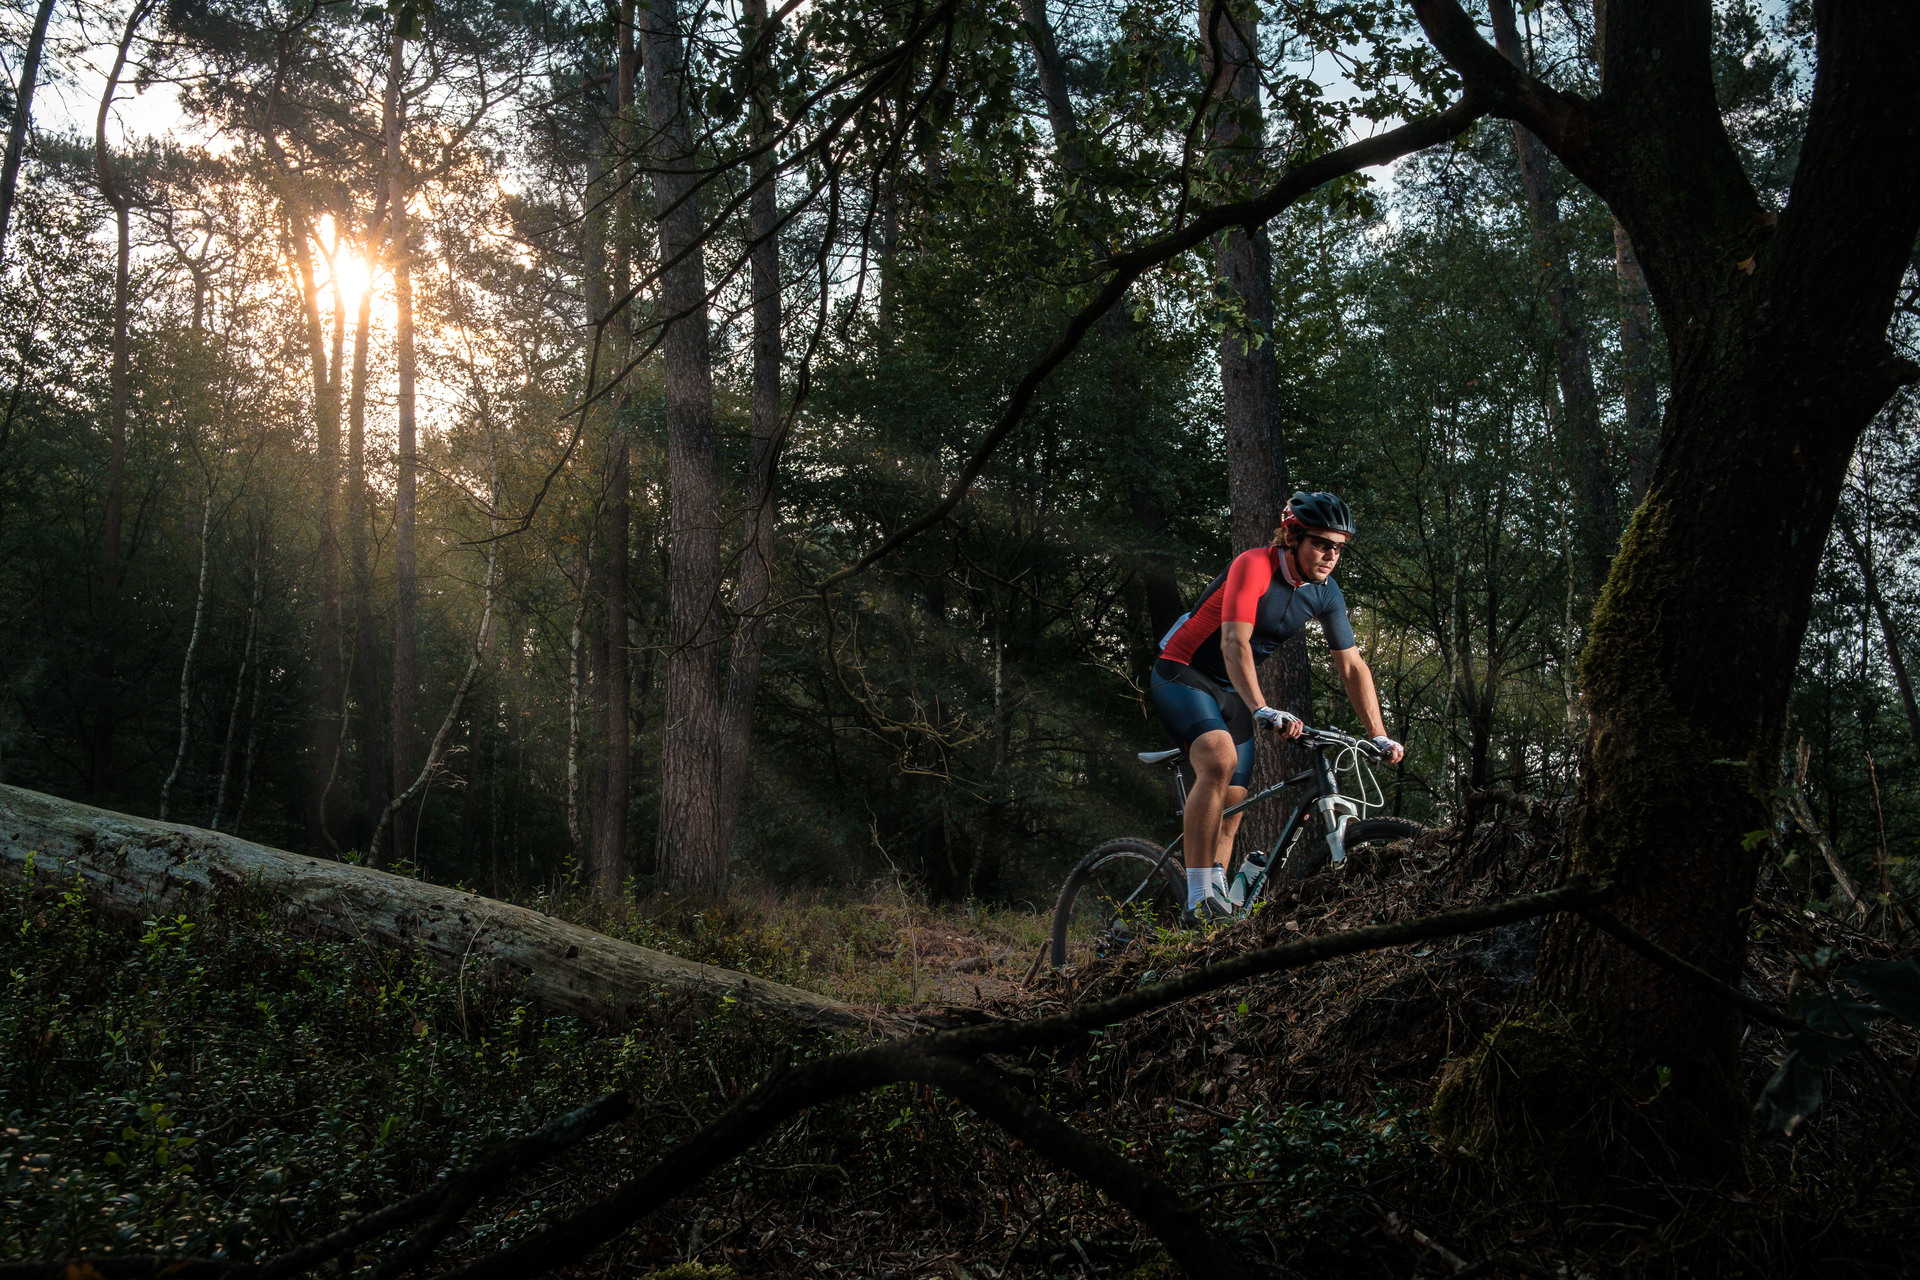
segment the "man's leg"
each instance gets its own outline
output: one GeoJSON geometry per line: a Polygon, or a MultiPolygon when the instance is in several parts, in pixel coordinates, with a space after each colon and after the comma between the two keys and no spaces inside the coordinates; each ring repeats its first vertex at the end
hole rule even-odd
{"type": "MultiPolygon", "coordinates": [[[[1213,858],[1214,865],[1224,869],[1230,867],[1238,828],[1244,815],[1237,814],[1221,819],[1219,833],[1213,858]]],[[[1249,793],[1246,787],[1230,785],[1225,790],[1224,807],[1230,808],[1244,800],[1249,793]]]]}
{"type": "Polygon", "coordinates": [[[1238,817],[1222,822],[1222,810],[1245,796],[1245,789],[1229,785],[1239,761],[1231,735],[1225,730],[1211,730],[1196,737],[1187,747],[1188,758],[1195,770],[1195,781],[1188,794],[1183,819],[1183,849],[1189,887],[1188,907],[1197,906],[1196,898],[1205,894],[1206,879],[1224,847],[1227,857],[1232,853],[1232,831],[1238,827],[1238,817]]]}

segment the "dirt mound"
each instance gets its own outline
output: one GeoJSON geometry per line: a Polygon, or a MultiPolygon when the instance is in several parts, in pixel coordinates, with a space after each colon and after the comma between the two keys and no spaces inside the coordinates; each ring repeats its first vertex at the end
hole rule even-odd
{"type": "MultiPolygon", "coordinates": [[[[1734,1274],[1756,1265],[1773,1274],[1823,1274],[1845,1261],[1858,1274],[1899,1274],[1909,1262],[1920,1210],[1888,1189],[1911,1182],[1919,1130],[1861,1061],[1830,1072],[1825,1105],[1794,1140],[1756,1133],[1745,1187],[1651,1187],[1618,1203],[1561,1204],[1424,1134],[1421,1114],[1444,1063],[1470,1051],[1526,997],[1541,929],[1537,920],[1473,936],[1353,956],[1253,981],[1110,1029],[1089,1047],[1017,1064],[1047,1084],[1049,1104],[1078,1123],[1193,1173],[1196,1182],[1249,1205],[1239,1222],[1280,1261],[1314,1274],[1346,1255],[1400,1267],[1424,1254],[1426,1265],[1478,1258],[1485,1274],[1734,1274]],[[1444,1255],[1421,1240],[1451,1241],[1444,1255]]],[[[1291,887],[1245,922],[1089,963],[990,1006],[999,1017],[1032,1017],[1107,996],[1216,959],[1310,935],[1416,918],[1550,887],[1562,875],[1564,808],[1509,796],[1480,796],[1453,826],[1355,856],[1345,868],[1291,887]]],[[[1786,1005],[1805,958],[1827,947],[1855,959],[1890,959],[1913,951],[1802,902],[1776,875],[1758,898],[1744,989],[1773,1005],[1786,1005]]],[[[1741,1047],[1755,1095],[1785,1050],[1779,1032],[1753,1025],[1741,1047]]],[[[1883,1023],[1882,1053],[1906,1078],[1920,1061],[1920,1035],[1883,1023]]]]}
{"type": "MultiPolygon", "coordinates": [[[[1531,976],[1539,924],[1531,920],[1485,934],[1356,956],[1265,979],[1116,1028],[1107,1038],[1110,1052],[1127,1056],[1127,1093],[1143,1099],[1180,1092],[1183,1081],[1200,1078],[1201,1101],[1234,1112],[1251,1101],[1364,1101],[1385,1085],[1426,1086],[1446,1059],[1471,1047],[1496,1023],[1531,976]]],[[[1042,980],[1029,992],[989,1003],[998,1017],[1034,1017],[1245,951],[1316,934],[1408,920],[1548,887],[1558,873],[1559,810],[1483,803],[1462,822],[1397,844],[1358,851],[1346,865],[1285,888],[1250,918],[1194,939],[1121,953],[1042,980]]]]}

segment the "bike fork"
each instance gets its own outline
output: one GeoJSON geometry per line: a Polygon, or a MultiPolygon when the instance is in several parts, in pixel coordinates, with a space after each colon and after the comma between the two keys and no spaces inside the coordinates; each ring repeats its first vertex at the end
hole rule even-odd
{"type": "Polygon", "coordinates": [[[1342,865],[1346,860],[1345,838],[1347,826],[1359,816],[1357,806],[1341,795],[1321,796],[1316,803],[1316,807],[1327,834],[1325,838],[1330,852],[1331,860],[1334,865],[1342,865]]]}

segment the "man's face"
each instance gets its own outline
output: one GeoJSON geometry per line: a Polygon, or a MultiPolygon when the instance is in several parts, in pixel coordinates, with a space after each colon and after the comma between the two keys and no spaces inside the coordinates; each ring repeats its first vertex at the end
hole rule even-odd
{"type": "Polygon", "coordinates": [[[1296,564],[1304,580],[1313,583],[1325,582],[1339,562],[1348,535],[1342,532],[1312,529],[1302,529],[1295,546],[1296,564]]]}

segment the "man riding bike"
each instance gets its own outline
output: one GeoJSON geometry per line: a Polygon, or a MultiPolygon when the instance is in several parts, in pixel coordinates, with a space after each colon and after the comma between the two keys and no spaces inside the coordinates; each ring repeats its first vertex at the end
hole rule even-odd
{"type": "Polygon", "coordinates": [[[1240,817],[1222,818],[1223,810],[1245,798],[1255,764],[1254,731],[1258,725],[1297,739],[1305,724],[1296,714],[1268,705],[1259,685],[1257,666],[1312,619],[1318,619],[1350,702],[1388,763],[1399,763],[1405,750],[1387,736],[1371,671],[1358,652],[1341,590],[1330,575],[1357,529],[1348,505],[1332,493],[1299,491],[1288,502],[1271,546],[1242,552],[1204,592],[1192,612],[1169,633],[1153,669],[1150,691],[1153,703],[1170,736],[1184,747],[1197,775],[1183,811],[1188,918],[1200,923],[1227,917],[1225,875],[1240,817]]]}

